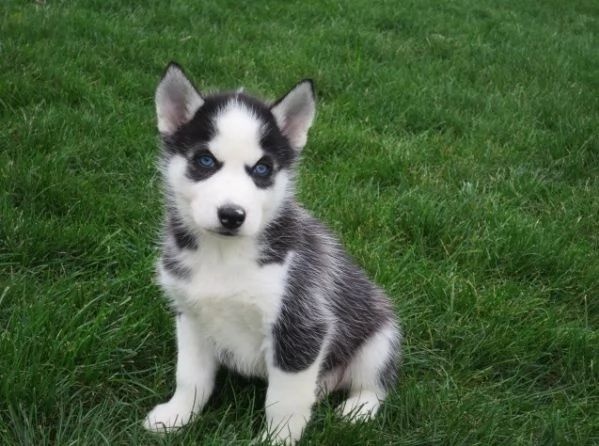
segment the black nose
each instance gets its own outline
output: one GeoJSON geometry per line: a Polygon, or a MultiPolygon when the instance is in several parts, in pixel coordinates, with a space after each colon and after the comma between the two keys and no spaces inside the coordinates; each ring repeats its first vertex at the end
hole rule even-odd
{"type": "Polygon", "coordinates": [[[223,227],[227,229],[236,229],[240,227],[243,223],[246,215],[245,210],[238,206],[223,206],[218,209],[218,217],[223,227]]]}

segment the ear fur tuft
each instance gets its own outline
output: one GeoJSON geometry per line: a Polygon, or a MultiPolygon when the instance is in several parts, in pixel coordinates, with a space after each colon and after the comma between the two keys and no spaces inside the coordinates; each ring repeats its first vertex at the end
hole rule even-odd
{"type": "Polygon", "coordinates": [[[204,101],[199,93],[192,83],[187,77],[180,66],[175,62],[171,62],[167,67],[163,76],[156,90],[155,99],[157,116],[158,128],[161,133],[167,135],[171,135],[192,119],[198,109],[203,105],[204,101]]]}
{"type": "Polygon", "coordinates": [[[307,139],[308,132],[314,120],[316,109],[314,89],[312,80],[306,79],[296,84],[291,90],[273,104],[270,109],[278,125],[282,132],[287,138],[294,149],[299,151],[305,146],[307,139]]]}

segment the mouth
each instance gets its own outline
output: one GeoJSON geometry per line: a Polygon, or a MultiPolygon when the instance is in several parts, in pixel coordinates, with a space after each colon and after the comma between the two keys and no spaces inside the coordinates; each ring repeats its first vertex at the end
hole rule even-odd
{"type": "Polygon", "coordinates": [[[218,228],[216,229],[212,229],[207,231],[213,234],[229,237],[231,237],[239,235],[239,232],[236,230],[231,230],[223,228],[218,228]]]}

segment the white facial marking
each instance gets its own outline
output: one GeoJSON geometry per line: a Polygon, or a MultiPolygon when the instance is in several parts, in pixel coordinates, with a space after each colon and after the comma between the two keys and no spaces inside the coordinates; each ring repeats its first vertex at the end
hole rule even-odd
{"type": "Polygon", "coordinates": [[[208,149],[223,166],[209,178],[199,181],[195,181],[187,177],[188,161],[182,156],[176,155],[168,162],[166,176],[168,182],[171,186],[171,190],[176,192],[175,200],[184,214],[183,219],[204,231],[213,232],[222,227],[218,217],[218,208],[228,205],[241,207],[246,212],[246,217],[237,234],[241,236],[252,236],[262,230],[274,216],[279,206],[285,198],[289,177],[287,171],[274,172],[273,185],[267,188],[259,188],[246,170],[252,167],[265,155],[260,143],[264,123],[242,104],[233,101],[215,117],[216,136],[208,143],[208,149]]]}
{"type": "Polygon", "coordinates": [[[216,135],[210,142],[209,147],[212,153],[220,160],[225,160],[230,163],[244,163],[251,166],[257,162],[264,154],[260,145],[261,131],[263,123],[249,110],[242,104],[232,100],[227,107],[218,114],[215,120],[216,135]]]}

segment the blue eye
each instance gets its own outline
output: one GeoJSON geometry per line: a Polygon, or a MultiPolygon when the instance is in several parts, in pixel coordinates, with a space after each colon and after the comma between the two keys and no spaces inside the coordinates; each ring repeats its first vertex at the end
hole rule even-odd
{"type": "Polygon", "coordinates": [[[258,163],[253,167],[252,171],[252,175],[255,175],[261,177],[265,177],[269,175],[272,171],[272,167],[264,163],[258,163]]]}
{"type": "Polygon", "coordinates": [[[195,161],[197,165],[203,168],[211,168],[215,167],[216,163],[215,158],[208,154],[203,154],[196,157],[195,161]]]}

